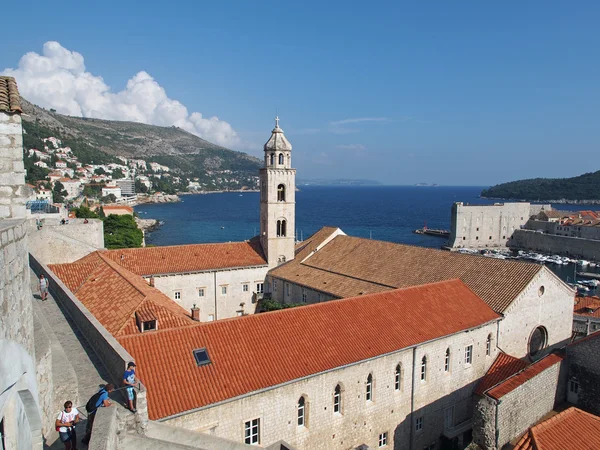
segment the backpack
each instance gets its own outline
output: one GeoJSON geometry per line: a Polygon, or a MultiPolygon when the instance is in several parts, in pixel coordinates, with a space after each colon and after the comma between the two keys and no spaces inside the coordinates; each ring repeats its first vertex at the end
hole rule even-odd
{"type": "Polygon", "coordinates": [[[85,406],[86,411],[89,413],[95,412],[97,408],[96,406],[101,395],[105,392],[106,392],[105,389],[101,389],[89,399],[85,406]]]}

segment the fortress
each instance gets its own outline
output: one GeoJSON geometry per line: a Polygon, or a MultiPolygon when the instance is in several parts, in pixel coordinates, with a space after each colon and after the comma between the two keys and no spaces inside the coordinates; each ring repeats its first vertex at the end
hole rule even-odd
{"type": "MultiPolygon", "coordinates": [[[[464,448],[471,443],[485,449],[498,449],[523,435],[557,405],[568,401],[595,415],[600,401],[596,386],[600,371],[594,354],[600,335],[593,334],[571,345],[574,291],[543,266],[355,238],[334,227],[325,227],[303,242],[295,243],[295,171],[291,163],[292,148],[277,120],[264,149],[264,166],[260,172],[260,235],[247,242],[116,250],[93,250],[69,263],[48,264],[27,255],[28,238],[22,201],[23,172],[18,163],[20,121],[16,85],[12,79],[0,78],[0,125],[0,143],[12,147],[12,153],[0,153],[0,190],[4,214],[0,221],[1,255],[0,310],[0,431],[5,449],[39,448],[52,437],[54,418],[70,387],[52,373],[60,355],[44,331],[30,287],[29,268],[49,278],[51,295],[98,360],[104,381],[120,382],[126,362],[134,359],[138,368],[137,413],[131,414],[118,405],[99,409],[89,447],[94,450],[154,448],[236,450],[252,445],[270,449],[427,449],[464,448]],[[264,297],[305,306],[258,314],[254,310],[264,297]]],[[[500,245],[531,211],[522,204],[490,221],[484,210],[465,213],[457,204],[457,224],[481,229],[481,236],[500,245]]]]}

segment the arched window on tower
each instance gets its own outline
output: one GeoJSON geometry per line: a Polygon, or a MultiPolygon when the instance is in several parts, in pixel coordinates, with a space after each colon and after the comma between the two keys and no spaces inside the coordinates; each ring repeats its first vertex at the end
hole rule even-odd
{"type": "Polygon", "coordinates": [[[277,190],[277,201],[285,202],[286,201],[285,197],[285,185],[283,184],[279,184],[277,190]]]}
{"type": "Polygon", "coordinates": [[[427,357],[425,356],[424,355],[421,362],[421,366],[420,377],[421,381],[426,381],[427,371],[427,357]]]}
{"type": "Polygon", "coordinates": [[[301,426],[305,426],[306,424],[306,409],[305,400],[304,396],[301,396],[298,402],[297,409],[298,418],[297,423],[299,427],[301,426]]]}
{"type": "Polygon", "coordinates": [[[333,412],[336,413],[341,414],[342,410],[341,386],[338,383],[335,388],[334,392],[333,401],[333,412]]]}
{"type": "Polygon", "coordinates": [[[271,153],[270,156],[270,164],[271,166],[274,165],[275,154],[273,153],[271,153]]]}
{"type": "Polygon", "coordinates": [[[280,153],[279,156],[279,164],[282,165],[284,164],[284,157],[283,153],[280,153]]]}
{"type": "Polygon", "coordinates": [[[286,235],[286,220],[278,220],[277,223],[277,237],[285,237],[286,235]]]}

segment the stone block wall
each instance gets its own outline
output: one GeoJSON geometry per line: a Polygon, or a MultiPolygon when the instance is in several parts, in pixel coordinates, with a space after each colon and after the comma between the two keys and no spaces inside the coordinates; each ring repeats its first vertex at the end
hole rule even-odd
{"type": "Polygon", "coordinates": [[[600,378],[600,332],[595,334],[581,340],[567,347],[568,373],[568,379],[574,379],[579,383],[579,387],[577,395],[577,406],[582,409],[596,415],[600,415],[600,383],[597,382],[600,378]]]}
{"type": "Polygon", "coordinates": [[[30,190],[25,184],[25,172],[23,160],[23,145],[21,116],[18,114],[8,114],[4,112],[0,112],[0,219],[5,218],[25,218],[26,214],[26,203],[30,190]]]}
{"type": "Polygon", "coordinates": [[[600,240],[595,240],[539,233],[532,230],[515,230],[510,244],[511,248],[532,250],[552,254],[556,254],[596,261],[600,261],[600,240]]]}
{"type": "MultiPolygon", "coordinates": [[[[43,264],[36,260],[33,255],[29,255],[31,268],[38,276],[43,273],[48,278],[51,292],[56,301],[71,318],[79,330],[95,351],[111,376],[111,381],[117,386],[122,385],[122,375],[126,368],[126,363],[134,359],[69,290],[58,277],[43,264]]],[[[148,419],[146,395],[146,388],[140,383],[140,389],[137,393],[137,409],[136,422],[133,428],[140,434],[144,434],[148,419]]]]}

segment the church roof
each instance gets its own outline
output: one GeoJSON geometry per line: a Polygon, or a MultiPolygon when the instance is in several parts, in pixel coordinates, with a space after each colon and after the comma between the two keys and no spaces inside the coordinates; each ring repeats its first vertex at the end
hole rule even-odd
{"type": "Polygon", "coordinates": [[[513,301],[541,270],[546,270],[540,265],[516,261],[509,261],[381,241],[338,235],[313,254],[301,248],[303,256],[271,270],[269,275],[341,298],[458,278],[468,286],[497,312],[504,312],[513,301]]]}
{"type": "Polygon", "coordinates": [[[479,382],[474,391],[475,394],[483,396],[487,390],[493,387],[519,372],[529,365],[527,362],[509,355],[501,351],[492,365],[483,378],[479,382]]]}
{"type": "Polygon", "coordinates": [[[551,450],[555,449],[568,450],[595,449],[600,448],[600,417],[591,414],[583,411],[575,407],[571,407],[566,410],[530,428],[518,442],[514,448],[516,450],[551,450]]]}
{"type": "Polygon", "coordinates": [[[268,141],[264,145],[264,151],[292,151],[292,146],[285,136],[283,130],[278,126],[279,119],[277,116],[276,121],[276,127],[272,130],[272,134],[268,141]]]}
{"type": "Polygon", "coordinates": [[[158,290],[148,285],[141,277],[130,272],[109,259],[102,252],[95,252],[83,263],[55,264],[48,266],[69,289],[112,335],[116,337],[141,333],[137,325],[137,321],[157,320],[158,329],[178,328],[197,324],[186,310],[158,290]]]}
{"type": "Polygon", "coordinates": [[[22,108],[20,102],[20,97],[16,81],[13,77],[4,76],[0,76],[0,111],[11,113],[22,113],[22,108]]]}
{"type": "Polygon", "coordinates": [[[265,266],[267,263],[258,238],[254,238],[249,241],[207,244],[195,244],[171,246],[151,247],[98,251],[84,257],[76,262],[84,262],[90,259],[94,259],[97,254],[101,254],[135,274],[143,276],[179,273],[200,272],[209,270],[257,266],[265,266]]]}
{"type": "Polygon", "coordinates": [[[495,313],[459,279],[444,282],[333,301],[283,310],[197,324],[193,326],[123,337],[118,340],[135,359],[139,376],[147,388],[149,419],[155,420],[216,403],[393,352],[435,339],[481,326],[501,318],[495,313]],[[198,365],[193,356],[194,349],[206,349],[210,364],[198,365]]]}

